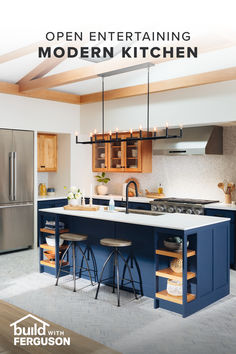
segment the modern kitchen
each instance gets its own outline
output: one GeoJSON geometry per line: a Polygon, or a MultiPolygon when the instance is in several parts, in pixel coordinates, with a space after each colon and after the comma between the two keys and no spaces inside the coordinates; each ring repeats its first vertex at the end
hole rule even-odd
{"type": "Polygon", "coordinates": [[[0,300],[15,307],[22,315],[29,313],[68,331],[75,340],[74,352],[89,353],[160,353],[199,352],[234,353],[235,340],[232,334],[235,329],[236,289],[236,93],[235,44],[225,47],[220,42],[216,48],[206,49],[195,58],[154,61],[146,60],[125,63],[113,60],[71,59],[38,62],[34,52],[10,58],[5,54],[0,55],[0,256],[1,275],[0,300]],[[187,332],[185,340],[175,339],[183,336],[183,331],[187,332]],[[80,340],[84,343],[84,349],[79,349],[80,340]]]}

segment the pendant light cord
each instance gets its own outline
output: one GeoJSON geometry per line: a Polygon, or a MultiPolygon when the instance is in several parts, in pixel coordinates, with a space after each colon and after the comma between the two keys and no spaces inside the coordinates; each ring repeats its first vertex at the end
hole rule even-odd
{"type": "Polygon", "coordinates": [[[150,77],[149,79],[150,73],[150,68],[148,64],[147,69],[147,133],[149,133],[149,109],[150,93],[150,77]]]}
{"type": "Polygon", "coordinates": [[[102,76],[102,128],[103,140],[104,138],[104,76],[102,76]]]}

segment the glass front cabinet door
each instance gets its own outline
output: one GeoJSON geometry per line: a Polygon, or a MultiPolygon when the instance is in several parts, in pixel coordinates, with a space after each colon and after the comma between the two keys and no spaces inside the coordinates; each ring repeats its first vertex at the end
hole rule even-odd
{"type": "MultiPolygon", "coordinates": [[[[118,142],[114,142],[108,143],[108,169],[110,172],[123,171],[124,171],[125,162],[124,161],[124,146],[123,142],[122,142],[116,141],[118,142]]],[[[113,139],[115,139],[115,134],[114,134],[110,137],[113,139]]],[[[120,138],[121,138],[120,134],[119,137],[120,138]]]]}
{"type": "MultiPolygon", "coordinates": [[[[93,170],[94,172],[98,172],[107,171],[108,169],[108,156],[107,152],[108,144],[104,143],[97,143],[99,144],[94,144],[92,145],[93,153],[93,162],[92,160],[93,166],[93,170]]],[[[100,136],[100,135],[96,137],[97,140],[101,140],[103,139],[103,136],[100,136]]],[[[104,137],[106,140],[107,138],[107,136],[104,137]]]]}
{"type": "MultiPolygon", "coordinates": [[[[148,173],[152,171],[152,144],[151,140],[147,141],[131,141],[116,141],[109,143],[93,144],[93,171],[96,172],[141,172],[148,173]]],[[[131,133],[119,133],[119,138],[126,139],[131,133]]],[[[134,132],[132,137],[139,137],[139,132],[134,132]]],[[[99,140],[103,139],[103,135],[97,135],[96,139],[99,140]]],[[[108,140],[110,139],[110,135],[105,135],[105,139],[108,140]]],[[[112,134],[111,138],[114,139],[116,138],[116,134],[112,134]]],[[[147,136],[145,132],[142,134],[147,136]]]]}

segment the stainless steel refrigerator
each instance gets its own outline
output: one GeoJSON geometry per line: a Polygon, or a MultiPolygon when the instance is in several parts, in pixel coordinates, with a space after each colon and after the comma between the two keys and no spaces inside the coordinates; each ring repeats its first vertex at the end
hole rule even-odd
{"type": "Polygon", "coordinates": [[[34,133],[29,131],[14,130],[0,129],[0,253],[15,250],[27,248],[33,246],[34,222],[34,208],[33,204],[34,194],[34,133]]]}

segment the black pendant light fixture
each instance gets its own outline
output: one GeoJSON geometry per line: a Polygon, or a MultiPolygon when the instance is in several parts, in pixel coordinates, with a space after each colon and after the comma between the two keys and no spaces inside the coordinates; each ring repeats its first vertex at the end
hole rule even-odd
{"type": "MultiPolygon", "coordinates": [[[[119,138],[118,131],[117,127],[115,134],[115,138],[112,138],[112,131],[109,132],[109,139],[105,139],[105,135],[107,135],[104,130],[104,124],[105,120],[104,118],[105,114],[104,109],[105,98],[104,83],[104,77],[112,75],[121,73],[121,71],[113,72],[109,74],[101,75],[102,81],[102,139],[97,139],[97,132],[95,128],[94,133],[90,133],[90,140],[86,141],[79,141],[78,134],[76,132],[76,144],[99,144],[116,142],[137,141],[155,140],[164,139],[169,139],[182,138],[183,134],[183,128],[184,127],[180,126],[178,135],[170,135],[169,130],[168,123],[166,123],[165,134],[163,135],[157,135],[157,129],[155,126],[151,135],[150,133],[149,120],[150,113],[149,115],[150,97],[150,66],[153,66],[153,64],[144,64],[147,69],[147,127],[146,129],[147,133],[144,137],[141,124],[139,130],[139,136],[133,137],[133,131],[131,128],[129,132],[131,134],[126,138],[119,138]]],[[[145,67],[141,65],[135,68],[135,70],[145,67]]],[[[98,135],[101,136],[101,134],[98,135]]]]}

